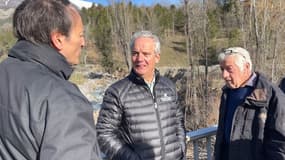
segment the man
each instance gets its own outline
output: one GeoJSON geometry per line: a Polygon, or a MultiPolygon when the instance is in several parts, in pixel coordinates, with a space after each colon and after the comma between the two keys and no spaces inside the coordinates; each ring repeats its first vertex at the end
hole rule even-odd
{"type": "Polygon", "coordinates": [[[8,58],[0,64],[0,160],[99,160],[99,150],[96,138],[96,132],[92,114],[92,107],[88,101],[82,94],[77,87],[68,81],[72,70],[71,66],[79,63],[79,57],[81,49],[84,45],[83,32],[83,24],[79,13],[73,5],[67,0],[25,0],[16,8],[13,18],[13,26],[14,32],[18,40],[8,54],[8,58]]]}
{"type": "Polygon", "coordinates": [[[175,85],[168,79],[159,75],[159,73],[155,68],[156,63],[160,61],[160,43],[158,37],[148,31],[141,31],[134,34],[130,44],[131,51],[132,69],[131,73],[125,78],[115,83],[109,87],[105,93],[97,124],[98,141],[102,152],[110,159],[115,160],[181,160],[186,158],[185,151],[185,133],[183,113],[177,102],[177,95],[175,85]]]}
{"type": "Polygon", "coordinates": [[[243,48],[237,47],[229,48],[219,55],[219,61],[222,73],[222,76],[226,84],[223,88],[223,92],[221,97],[220,112],[218,128],[216,137],[215,152],[214,151],[215,160],[285,160],[285,96],[279,88],[271,83],[263,76],[260,73],[252,71],[252,62],[248,51],[243,48]]]}

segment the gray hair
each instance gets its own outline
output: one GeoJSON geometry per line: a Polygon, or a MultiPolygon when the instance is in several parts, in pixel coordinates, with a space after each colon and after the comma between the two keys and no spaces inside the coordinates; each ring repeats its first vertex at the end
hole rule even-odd
{"type": "Polygon", "coordinates": [[[131,39],[130,46],[131,51],[133,49],[135,40],[142,37],[149,38],[153,39],[155,44],[155,50],[154,50],[156,54],[160,54],[160,43],[159,38],[150,31],[148,31],[142,30],[144,31],[139,31],[134,33],[131,39]]]}
{"type": "Polygon", "coordinates": [[[252,71],[252,63],[249,52],[245,49],[240,47],[232,47],[225,50],[225,51],[219,54],[218,59],[219,63],[220,63],[225,60],[226,56],[232,55],[236,55],[237,57],[237,59],[235,61],[236,65],[242,70],[244,69],[243,67],[245,63],[249,63],[250,67],[250,71],[252,71]]]}

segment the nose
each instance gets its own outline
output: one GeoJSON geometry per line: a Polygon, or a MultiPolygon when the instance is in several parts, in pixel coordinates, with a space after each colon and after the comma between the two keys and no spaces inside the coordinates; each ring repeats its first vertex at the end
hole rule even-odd
{"type": "Polygon", "coordinates": [[[86,38],[82,37],[81,42],[81,47],[83,47],[87,44],[85,44],[85,39],[86,38]]]}
{"type": "Polygon", "coordinates": [[[229,76],[229,72],[228,71],[224,69],[223,71],[222,69],[222,75],[223,79],[225,79],[229,76]]]}
{"type": "Polygon", "coordinates": [[[144,59],[144,55],[142,53],[138,53],[136,58],[138,62],[139,61],[142,61],[144,59]]]}

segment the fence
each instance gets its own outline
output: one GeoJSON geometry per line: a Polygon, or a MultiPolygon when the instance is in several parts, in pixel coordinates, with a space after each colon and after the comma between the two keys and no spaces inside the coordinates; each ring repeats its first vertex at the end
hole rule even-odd
{"type": "Polygon", "coordinates": [[[193,143],[193,146],[194,160],[199,160],[199,150],[198,143],[200,139],[206,138],[206,144],[207,156],[207,160],[211,160],[212,158],[212,148],[211,137],[214,136],[215,136],[217,129],[217,125],[212,126],[207,128],[204,128],[193,131],[188,132],[187,131],[186,136],[188,143],[189,141],[193,143]]]}
{"type": "MultiPolygon", "coordinates": [[[[217,129],[217,125],[212,126],[207,128],[204,128],[193,131],[187,132],[186,134],[186,138],[187,142],[192,142],[194,147],[193,150],[194,156],[194,160],[199,160],[199,154],[198,143],[200,139],[206,138],[207,157],[207,160],[211,160],[211,156],[213,151],[212,152],[211,136],[214,136],[216,133],[217,129]]],[[[102,156],[103,160],[107,160],[107,159],[103,153],[102,156]]]]}

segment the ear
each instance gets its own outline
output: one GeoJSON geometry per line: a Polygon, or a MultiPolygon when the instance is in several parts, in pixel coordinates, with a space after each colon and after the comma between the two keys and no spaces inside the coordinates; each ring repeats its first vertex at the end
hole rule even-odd
{"type": "Polygon", "coordinates": [[[58,50],[62,50],[63,46],[63,44],[65,36],[60,33],[56,31],[53,31],[51,34],[51,41],[54,47],[58,50]]]}
{"type": "Polygon", "coordinates": [[[160,59],[160,54],[155,54],[155,63],[159,63],[160,59]]]}
{"type": "Polygon", "coordinates": [[[246,69],[250,69],[250,64],[249,63],[245,63],[245,65],[246,69]]]}

